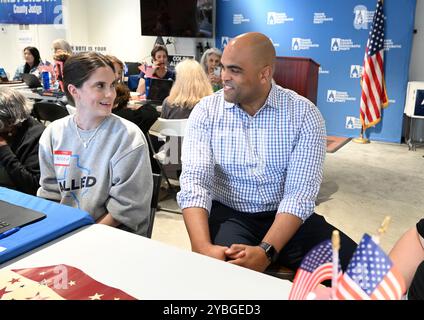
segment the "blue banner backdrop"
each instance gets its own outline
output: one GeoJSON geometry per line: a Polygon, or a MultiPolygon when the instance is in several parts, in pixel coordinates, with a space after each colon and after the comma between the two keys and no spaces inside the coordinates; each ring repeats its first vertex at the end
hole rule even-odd
{"type": "MultiPolygon", "coordinates": [[[[321,65],[318,83],[318,100],[317,105],[326,120],[327,134],[348,137],[358,137],[360,131],[359,110],[361,92],[360,77],[366,44],[376,6],[377,0],[284,0],[268,0],[264,1],[248,0],[216,0],[217,5],[216,22],[216,46],[222,49],[231,38],[244,32],[255,31],[264,33],[273,41],[278,56],[295,56],[311,58],[321,65]]],[[[384,9],[386,17],[385,31],[385,77],[390,105],[382,112],[382,121],[375,127],[366,130],[367,137],[373,140],[400,143],[402,134],[403,114],[413,34],[416,0],[384,0],[384,9]]]]}
{"type": "Polygon", "coordinates": [[[25,1],[17,0],[0,0],[0,23],[3,24],[63,24],[62,7],[62,0],[23,0],[25,1]]]}

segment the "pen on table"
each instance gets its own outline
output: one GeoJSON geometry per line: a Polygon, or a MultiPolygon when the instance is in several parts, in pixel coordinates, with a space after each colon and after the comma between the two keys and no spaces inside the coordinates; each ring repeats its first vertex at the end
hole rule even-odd
{"type": "Polygon", "coordinates": [[[5,232],[0,234],[0,239],[6,238],[7,237],[15,233],[20,230],[20,227],[17,227],[13,228],[9,230],[5,231],[5,232]]]}

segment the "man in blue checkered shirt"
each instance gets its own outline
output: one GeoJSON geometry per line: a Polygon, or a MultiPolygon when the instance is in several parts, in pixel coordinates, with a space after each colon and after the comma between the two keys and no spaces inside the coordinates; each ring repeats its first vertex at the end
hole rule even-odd
{"type": "MultiPolygon", "coordinates": [[[[296,270],[304,255],[315,245],[324,240],[329,239],[334,228],[325,221],[323,217],[314,213],[315,200],[321,183],[326,147],[326,137],[324,121],[318,109],[308,100],[291,91],[275,85],[272,80],[276,53],[273,44],[265,35],[251,32],[241,35],[231,40],[226,47],[221,60],[223,89],[203,99],[194,108],[189,119],[182,152],[182,173],[180,177],[181,190],[177,199],[182,210],[193,251],[258,271],[264,271],[271,262],[275,261],[296,270]]],[[[356,246],[350,238],[341,233],[341,244],[340,261],[345,268],[356,246]]]]}

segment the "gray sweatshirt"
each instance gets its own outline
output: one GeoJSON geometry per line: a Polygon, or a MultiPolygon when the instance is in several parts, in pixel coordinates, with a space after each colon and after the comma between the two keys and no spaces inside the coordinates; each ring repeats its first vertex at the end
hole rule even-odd
{"type": "Polygon", "coordinates": [[[41,176],[39,189],[37,195],[44,198],[61,201],[60,203],[81,209],[91,214],[96,220],[108,212],[117,220],[137,234],[146,235],[148,225],[153,183],[147,143],[142,132],[135,124],[112,114],[105,119],[96,129],[86,131],[77,128],[73,115],[55,121],[47,127],[40,138],[39,155],[41,176]]]}

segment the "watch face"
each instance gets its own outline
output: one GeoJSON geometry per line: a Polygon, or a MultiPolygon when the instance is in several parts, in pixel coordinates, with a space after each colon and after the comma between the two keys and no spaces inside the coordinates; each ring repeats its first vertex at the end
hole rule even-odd
{"type": "Polygon", "coordinates": [[[265,242],[261,242],[259,246],[264,250],[269,260],[273,262],[274,261],[275,261],[278,255],[277,254],[275,249],[272,245],[265,242]]]}

